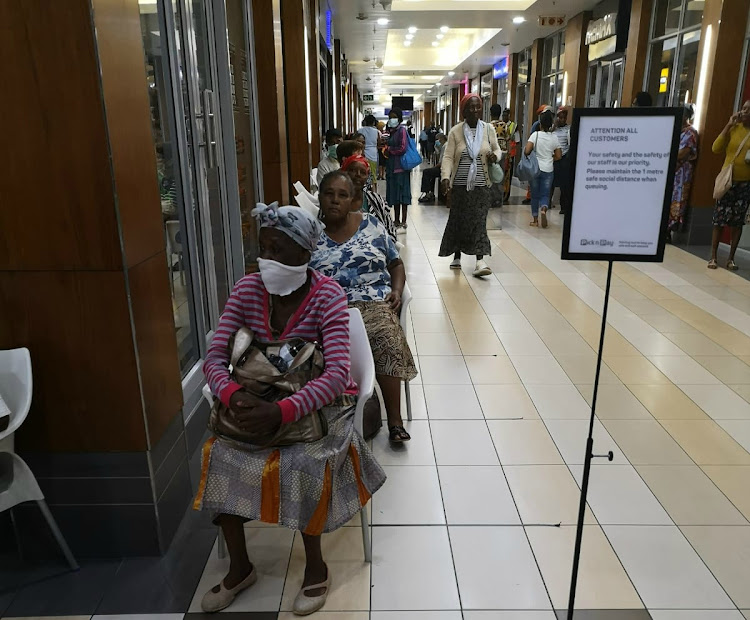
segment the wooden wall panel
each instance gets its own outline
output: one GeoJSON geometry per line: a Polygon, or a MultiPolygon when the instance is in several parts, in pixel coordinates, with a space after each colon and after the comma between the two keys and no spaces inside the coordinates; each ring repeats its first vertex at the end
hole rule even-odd
{"type": "Polygon", "coordinates": [[[138,3],[130,0],[93,0],[92,2],[103,93],[114,177],[117,206],[121,225],[126,264],[133,266],[165,250],[165,241],[156,168],[156,160],[147,87],[139,9],[138,3]]]}
{"type": "Polygon", "coordinates": [[[646,64],[650,26],[653,4],[653,0],[632,0],[630,23],[623,81],[622,106],[630,106],[637,93],[643,90],[643,82],[646,69],[646,64]]]}
{"type": "Polygon", "coordinates": [[[123,272],[79,271],[39,272],[0,272],[0,306],[2,313],[0,324],[0,349],[28,346],[31,352],[34,381],[34,392],[30,415],[17,434],[17,449],[26,451],[73,452],[142,451],[147,448],[136,360],[123,272]]]}
{"type": "Polygon", "coordinates": [[[717,0],[706,0],[698,56],[698,65],[693,92],[697,94],[700,77],[700,67],[707,38],[707,26],[711,26],[711,47],[708,51],[707,65],[710,69],[705,82],[705,97],[702,111],[698,110],[702,120],[700,127],[700,145],[695,175],[700,181],[694,184],[690,204],[701,207],[712,207],[714,203],[713,196],[713,180],[720,170],[724,160],[723,156],[712,154],[711,145],[724,127],[733,112],[737,86],[739,78],[739,60],[742,55],[748,17],[748,6],[746,2],[736,2],[717,0]]]}
{"type": "Polygon", "coordinates": [[[516,111],[516,101],[518,86],[518,53],[510,54],[509,63],[508,85],[510,92],[510,115],[512,120],[516,122],[519,127],[521,124],[521,119],[515,119],[516,111]]]}
{"type": "Polygon", "coordinates": [[[251,4],[253,15],[253,35],[257,62],[255,68],[259,87],[257,97],[260,122],[260,140],[263,147],[260,154],[262,162],[264,193],[263,199],[268,203],[278,201],[282,204],[289,204],[289,197],[286,112],[284,92],[283,55],[281,44],[280,0],[254,0],[251,4]]]}
{"type": "Polygon", "coordinates": [[[304,36],[305,18],[305,0],[281,0],[281,15],[284,63],[284,75],[289,165],[290,177],[288,185],[300,180],[309,190],[310,182],[310,171],[312,166],[308,133],[306,78],[304,69],[305,65],[305,47],[307,43],[304,36]]]}
{"type": "Polygon", "coordinates": [[[150,447],[154,446],[160,440],[168,426],[183,406],[183,397],[173,314],[168,276],[166,252],[160,252],[151,258],[130,269],[128,275],[133,322],[139,362],[139,369],[143,394],[150,447]]]}
{"type": "Polygon", "coordinates": [[[322,95],[320,91],[320,85],[319,42],[320,38],[319,27],[319,15],[320,11],[319,0],[308,0],[308,53],[312,132],[310,148],[312,166],[317,166],[322,150],[322,136],[325,132],[321,121],[322,95]]]}
{"type": "Polygon", "coordinates": [[[105,124],[100,92],[98,69],[88,0],[53,2],[46,0],[3,0],[0,4],[0,59],[0,84],[4,85],[4,96],[0,97],[0,115],[3,119],[3,145],[0,154],[0,269],[115,269],[123,264],[114,203],[105,124]]]}
{"type": "Polygon", "coordinates": [[[335,72],[335,76],[333,93],[336,112],[336,124],[338,129],[344,130],[343,93],[341,86],[341,48],[340,39],[334,39],[334,43],[333,64],[335,72]]]}
{"type": "MultiPolygon", "coordinates": [[[[567,75],[567,97],[572,97],[572,107],[584,107],[586,99],[586,86],[588,63],[588,48],[585,44],[586,31],[592,16],[591,12],[582,12],[570,19],[565,30],[565,64],[564,69],[567,75]]],[[[563,105],[568,106],[567,101],[563,101],[563,105]]]]}
{"type": "Polygon", "coordinates": [[[544,39],[537,39],[532,43],[531,54],[531,68],[530,85],[529,104],[527,108],[528,115],[525,125],[529,129],[537,117],[536,112],[540,105],[548,102],[541,102],[542,67],[544,48],[544,39]]]}

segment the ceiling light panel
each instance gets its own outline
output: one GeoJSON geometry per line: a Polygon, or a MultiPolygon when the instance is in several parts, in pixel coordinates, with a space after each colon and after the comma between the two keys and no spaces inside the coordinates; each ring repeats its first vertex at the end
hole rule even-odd
{"type": "Polygon", "coordinates": [[[441,41],[435,41],[436,34],[440,34],[439,29],[425,30],[419,32],[424,35],[407,43],[404,39],[404,31],[390,29],[388,33],[384,66],[391,69],[406,67],[414,71],[452,70],[501,31],[501,29],[469,28],[454,28],[449,30],[441,41]],[[410,47],[407,55],[405,47],[410,47]]]}
{"type": "Polygon", "coordinates": [[[524,11],[534,4],[535,0],[393,0],[391,11],[464,11],[468,10],[475,11],[485,10],[500,11],[524,11]]]}

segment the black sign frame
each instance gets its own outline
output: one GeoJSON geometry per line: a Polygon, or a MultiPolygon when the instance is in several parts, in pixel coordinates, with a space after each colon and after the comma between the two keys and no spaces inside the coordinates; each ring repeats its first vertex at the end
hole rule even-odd
{"type": "Polygon", "coordinates": [[[669,214],[682,124],[683,108],[575,108],[573,123],[571,127],[571,139],[568,157],[572,155],[569,172],[572,199],[570,207],[565,216],[562,239],[561,258],[565,260],[650,262],[663,262],[669,214]],[[575,210],[575,187],[580,119],[584,117],[655,117],[672,118],[674,124],[669,163],[664,195],[661,220],[656,253],[651,255],[635,254],[622,254],[575,252],[569,251],[570,232],[575,210]]]}

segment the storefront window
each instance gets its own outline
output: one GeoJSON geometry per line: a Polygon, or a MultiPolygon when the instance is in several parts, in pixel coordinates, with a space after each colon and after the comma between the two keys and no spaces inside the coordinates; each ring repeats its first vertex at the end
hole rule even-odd
{"type": "Polygon", "coordinates": [[[675,106],[694,100],[694,84],[698,62],[698,51],[704,2],[695,0],[657,0],[654,6],[648,68],[645,88],[652,96],[656,106],[675,106]]]}
{"type": "Polygon", "coordinates": [[[556,108],[564,104],[563,100],[564,96],[564,31],[560,31],[546,39],[544,45],[544,52],[542,86],[540,103],[550,105],[556,108]]]}
{"type": "MultiPolygon", "coordinates": [[[[186,374],[198,360],[200,356],[198,338],[191,301],[193,297],[189,266],[189,248],[185,216],[185,202],[179,158],[179,153],[170,75],[170,60],[162,29],[162,23],[156,4],[139,4],[145,60],[146,79],[151,111],[152,128],[156,150],[157,172],[166,250],[166,267],[169,277],[177,342],[182,373],[186,374]]],[[[175,61],[182,64],[178,56],[175,61]]]]}

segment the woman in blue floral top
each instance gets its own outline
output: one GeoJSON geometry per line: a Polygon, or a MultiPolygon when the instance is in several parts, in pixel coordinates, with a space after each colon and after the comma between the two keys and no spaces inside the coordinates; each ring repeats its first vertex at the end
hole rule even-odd
{"type": "Polygon", "coordinates": [[[401,381],[411,381],[417,374],[415,364],[399,319],[401,297],[405,283],[405,270],[394,241],[380,222],[372,215],[350,210],[355,191],[353,184],[346,172],[336,171],[325,176],[319,187],[320,213],[326,228],[311,259],[311,267],[336,280],[346,292],[350,306],[358,308],[362,314],[375,361],[376,377],[381,389],[388,418],[390,440],[395,444],[410,440],[410,434],[404,429],[401,414],[401,381]]]}

